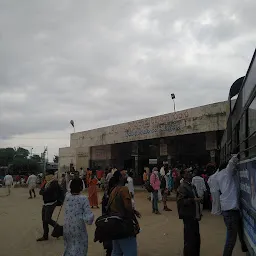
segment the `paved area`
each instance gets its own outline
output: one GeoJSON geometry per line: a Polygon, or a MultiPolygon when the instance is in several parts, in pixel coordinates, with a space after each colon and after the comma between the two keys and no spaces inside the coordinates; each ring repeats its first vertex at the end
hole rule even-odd
{"type": "MultiPolygon", "coordinates": [[[[5,197],[5,189],[0,187],[0,256],[61,256],[64,248],[63,239],[51,239],[47,242],[37,243],[36,238],[42,234],[41,213],[41,209],[42,201],[40,196],[32,200],[28,200],[28,190],[21,188],[13,189],[11,196],[5,197]]],[[[138,209],[142,214],[142,218],[140,221],[142,232],[138,236],[139,256],[178,256],[182,255],[183,239],[183,226],[177,215],[176,202],[169,202],[169,207],[174,210],[171,212],[164,212],[158,216],[152,214],[150,202],[146,198],[147,194],[139,191],[136,195],[136,205],[138,209]]],[[[221,217],[211,216],[209,212],[204,212],[204,217],[200,224],[201,236],[202,243],[201,248],[201,256],[221,256],[223,246],[225,239],[225,228],[221,217]]],[[[88,227],[89,239],[89,251],[88,256],[101,256],[105,255],[101,244],[93,242],[94,230],[94,225],[88,227]]],[[[233,256],[241,256],[246,254],[241,253],[238,241],[233,256]]],[[[96,217],[100,215],[100,210],[94,210],[96,217]]],[[[59,222],[63,224],[63,214],[59,222]]],[[[58,208],[54,213],[56,218],[58,208]]],[[[160,204],[160,210],[163,205],[160,204]]]]}

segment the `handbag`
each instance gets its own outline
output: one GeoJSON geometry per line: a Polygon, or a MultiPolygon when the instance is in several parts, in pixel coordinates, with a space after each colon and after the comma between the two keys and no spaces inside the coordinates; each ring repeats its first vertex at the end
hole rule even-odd
{"type": "Polygon", "coordinates": [[[56,221],[56,225],[55,225],[51,234],[51,236],[55,238],[59,238],[59,237],[63,236],[63,226],[59,225],[58,222],[60,214],[62,209],[62,205],[61,205],[56,221]]]}
{"type": "MultiPolygon", "coordinates": [[[[150,181],[148,181],[145,183],[145,187],[148,192],[151,193],[155,191],[151,184],[150,185],[150,181]]],[[[156,174],[154,174],[155,176],[155,181],[156,179],[156,174]]]]}
{"type": "Polygon", "coordinates": [[[107,210],[107,214],[104,214],[96,219],[95,223],[96,227],[94,239],[94,242],[104,242],[119,239],[135,236],[137,232],[135,232],[136,222],[137,220],[134,214],[134,218],[127,218],[120,215],[116,213],[109,213],[109,208],[110,206],[113,202],[117,195],[119,191],[117,191],[111,202],[108,203],[107,210]]]}
{"type": "Polygon", "coordinates": [[[149,181],[147,181],[144,186],[145,186],[146,190],[150,193],[154,192],[154,190],[152,186],[149,181]]]}

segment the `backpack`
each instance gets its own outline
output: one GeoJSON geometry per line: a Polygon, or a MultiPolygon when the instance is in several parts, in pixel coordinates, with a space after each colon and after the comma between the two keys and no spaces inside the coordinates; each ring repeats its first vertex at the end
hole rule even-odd
{"type": "Polygon", "coordinates": [[[161,180],[160,187],[162,189],[166,189],[166,181],[165,176],[162,176],[160,182],[161,180]]]}

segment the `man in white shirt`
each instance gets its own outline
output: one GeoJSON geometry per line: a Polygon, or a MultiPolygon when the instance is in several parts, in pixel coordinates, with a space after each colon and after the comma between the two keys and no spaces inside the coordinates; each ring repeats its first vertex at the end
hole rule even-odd
{"type": "Polygon", "coordinates": [[[4,178],[4,183],[8,190],[8,195],[10,195],[11,191],[11,187],[13,184],[13,177],[9,174],[7,174],[4,178]]]}
{"type": "MultiPolygon", "coordinates": [[[[195,175],[192,179],[192,185],[196,186],[195,187],[199,198],[203,198],[202,199],[203,202],[204,194],[207,191],[204,179],[203,178],[199,176],[199,171],[197,170],[195,171],[195,175]]],[[[202,213],[203,209],[203,203],[200,202],[200,213],[202,213]]]]}
{"type": "Polygon", "coordinates": [[[135,210],[134,192],[134,187],[133,178],[133,174],[134,173],[130,172],[129,171],[128,176],[126,180],[127,181],[126,186],[127,186],[132,199],[132,205],[135,210]]]}
{"type": "Polygon", "coordinates": [[[109,170],[107,175],[106,178],[107,184],[113,176],[112,172],[113,171],[109,170]]]}
{"type": "Polygon", "coordinates": [[[220,192],[220,202],[222,213],[227,230],[226,241],[224,249],[223,256],[231,256],[237,239],[237,233],[238,235],[241,243],[243,253],[244,252],[248,251],[246,245],[244,241],[243,234],[242,220],[239,209],[239,202],[238,198],[239,192],[239,185],[237,172],[236,174],[238,161],[237,155],[233,155],[228,164],[229,165],[221,165],[219,169],[221,169],[217,175],[217,181],[216,185],[220,192]]]}
{"type": "Polygon", "coordinates": [[[165,169],[163,165],[160,170],[160,174],[161,176],[165,176],[166,172],[165,174],[165,169]]]}
{"type": "Polygon", "coordinates": [[[211,213],[214,215],[221,215],[220,198],[220,192],[218,188],[217,175],[219,172],[219,168],[214,174],[209,177],[208,182],[208,183],[210,190],[212,201],[212,208],[211,213]]]}
{"type": "Polygon", "coordinates": [[[133,177],[133,173],[131,172],[128,173],[127,182],[127,186],[129,190],[129,192],[132,198],[134,198],[134,188],[133,177]]]}
{"type": "Polygon", "coordinates": [[[33,173],[28,177],[27,182],[29,190],[30,197],[28,198],[31,199],[32,199],[32,191],[35,199],[36,196],[35,191],[36,186],[37,176],[33,173]]]}
{"type": "MultiPolygon", "coordinates": [[[[71,190],[70,187],[72,180],[74,179],[78,179],[80,174],[78,173],[80,172],[76,171],[73,177],[74,178],[69,180],[67,188],[67,191],[70,193],[71,190]]],[[[83,189],[82,192],[85,192],[85,188],[86,189],[84,181],[82,180],[83,185],[83,189]]]]}

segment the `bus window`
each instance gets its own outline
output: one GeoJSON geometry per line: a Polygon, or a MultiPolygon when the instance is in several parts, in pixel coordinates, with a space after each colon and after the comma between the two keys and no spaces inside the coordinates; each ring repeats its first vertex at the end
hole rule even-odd
{"type": "Polygon", "coordinates": [[[240,128],[238,132],[239,132],[240,149],[241,155],[241,159],[245,158],[247,155],[246,156],[246,151],[245,151],[248,147],[246,137],[247,139],[246,128],[246,116],[244,113],[242,117],[241,116],[240,124],[240,128]]]}
{"type": "Polygon", "coordinates": [[[256,98],[254,98],[254,99],[250,105],[248,109],[248,136],[250,136],[248,140],[249,152],[249,156],[252,156],[256,155],[256,98]]]}

